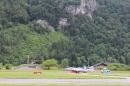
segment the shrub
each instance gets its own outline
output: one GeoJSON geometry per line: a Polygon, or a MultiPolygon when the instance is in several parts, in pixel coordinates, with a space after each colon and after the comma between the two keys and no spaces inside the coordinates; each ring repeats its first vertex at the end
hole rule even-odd
{"type": "Polygon", "coordinates": [[[50,69],[50,67],[57,67],[58,66],[57,61],[58,60],[53,59],[49,59],[45,61],[42,63],[42,65],[43,67],[48,69],[49,71],[50,69]]]}
{"type": "Polygon", "coordinates": [[[6,64],[5,68],[8,70],[12,69],[12,65],[10,64],[6,64]]]}
{"type": "Polygon", "coordinates": [[[108,69],[115,71],[126,71],[130,70],[130,67],[124,64],[110,64],[112,65],[108,65],[107,68],[108,69]]]}
{"type": "Polygon", "coordinates": [[[0,70],[1,70],[3,66],[1,62],[0,65],[0,70]]]}

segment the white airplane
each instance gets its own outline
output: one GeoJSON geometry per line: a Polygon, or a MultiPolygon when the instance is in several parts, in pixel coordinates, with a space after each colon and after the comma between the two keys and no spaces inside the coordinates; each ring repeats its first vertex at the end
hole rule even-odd
{"type": "Polygon", "coordinates": [[[87,73],[89,71],[94,71],[94,67],[92,65],[88,70],[85,65],[84,67],[83,65],[83,68],[74,68],[72,67],[66,68],[63,70],[69,71],[73,73],[87,73]]]}

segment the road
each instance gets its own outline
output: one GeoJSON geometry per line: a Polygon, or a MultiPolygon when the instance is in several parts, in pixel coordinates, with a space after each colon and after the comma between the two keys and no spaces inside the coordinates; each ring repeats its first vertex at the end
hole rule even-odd
{"type": "Polygon", "coordinates": [[[130,78],[126,78],[128,79],[0,79],[0,84],[130,84],[130,78]]]}

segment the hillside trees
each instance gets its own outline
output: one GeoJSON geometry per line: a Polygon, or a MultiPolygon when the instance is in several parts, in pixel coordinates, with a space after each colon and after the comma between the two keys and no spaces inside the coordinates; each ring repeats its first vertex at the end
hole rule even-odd
{"type": "Polygon", "coordinates": [[[68,59],[63,59],[61,62],[60,66],[61,68],[65,68],[69,67],[69,64],[68,59]]]}
{"type": "Polygon", "coordinates": [[[92,13],[93,18],[92,19],[85,15],[79,14],[73,15],[65,10],[65,6],[74,5],[80,5],[79,0],[68,0],[64,1],[63,6],[59,6],[59,3],[63,2],[58,0],[55,3],[55,0],[1,0],[0,3],[0,60],[0,64],[2,61],[3,65],[8,64],[18,65],[27,63],[27,57],[28,53],[30,56],[30,60],[33,61],[33,60],[37,61],[41,64],[45,60],[55,58],[58,62],[58,64],[61,64],[62,60],[66,58],[69,62],[69,66],[80,66],[88,63],[86,58],[90,58],[90,65],[100,62],[119,62],[125,64],[130,65],[129,60],[130,62],[130,37],[130,24],[129,26],[130,20],[130,0],[96,0],[99,4],[99,8],[92,13]],[[53,32],[49,31],[48,28],[40,26],[39,24],[35,24],[35,20],[39,19],[46,20],[50,25],[54,27],[57,31],[52,34],[53,32]],[[69,25],[61,28],[63,30],[58,29],[59,19],[64,17],[67,18],[69,25]]]}
{"type": "Polygon", "coordinates": [[[14,1],[10,0],[6,0],[4,1],[0,1],[1,5],[0,5],[2,9],[1,10],[2,15],[0,17],[3,19],[0,21],[4,23],[2,24],[5,28],[7,24],[8,25],[9,22],[23,23],[27,23],[29,20],[29,15],[27,13],[26,9],[25,9],[19,4],[17,0],[14,1]]]}

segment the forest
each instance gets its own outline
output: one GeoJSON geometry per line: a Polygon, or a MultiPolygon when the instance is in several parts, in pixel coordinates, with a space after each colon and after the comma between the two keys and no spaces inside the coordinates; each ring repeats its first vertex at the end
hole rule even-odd
{"type": "MultiPolygon", "coordinates": [[[[130,65],[130,8],[130,0],[96,0],[99,6],[92,14],[92,19],[88,16],[79,13],[79,14],[74,15],[69,12],[65,9],[65,6],[72,5],[76,6],[80,4],[80,0],[61,0],[61,2],[58,0],[0,0],[0,61],[3,65],[10,64],[16,66],[27,63],[28,55],[30,59],[30,63],[33,61],[37,61],[40,65],[44,61],[48,59],[55,59],[58,61],[59,65],[63,59],[68,59],[70,67],[74,66],[76,67],[81,66],[84,64],[88,65],[88,58],[89,60],[90,66],[100,62],[120,63],[130,65]],[[46,21],[55,28],[55,31],[50,31],[48,28],[34,22],[39,19],[42,19],[46,21]],[[69,24],[66,26],[60,28],[62,29],[58,29],[59,21],[60,18],[67,18],[69,24]],[[58,2],[63,4],[62,7],[57,5],[58,2]]],[[[88,1],[90,0],[86,0],[86,2],[88,1]]]]}

